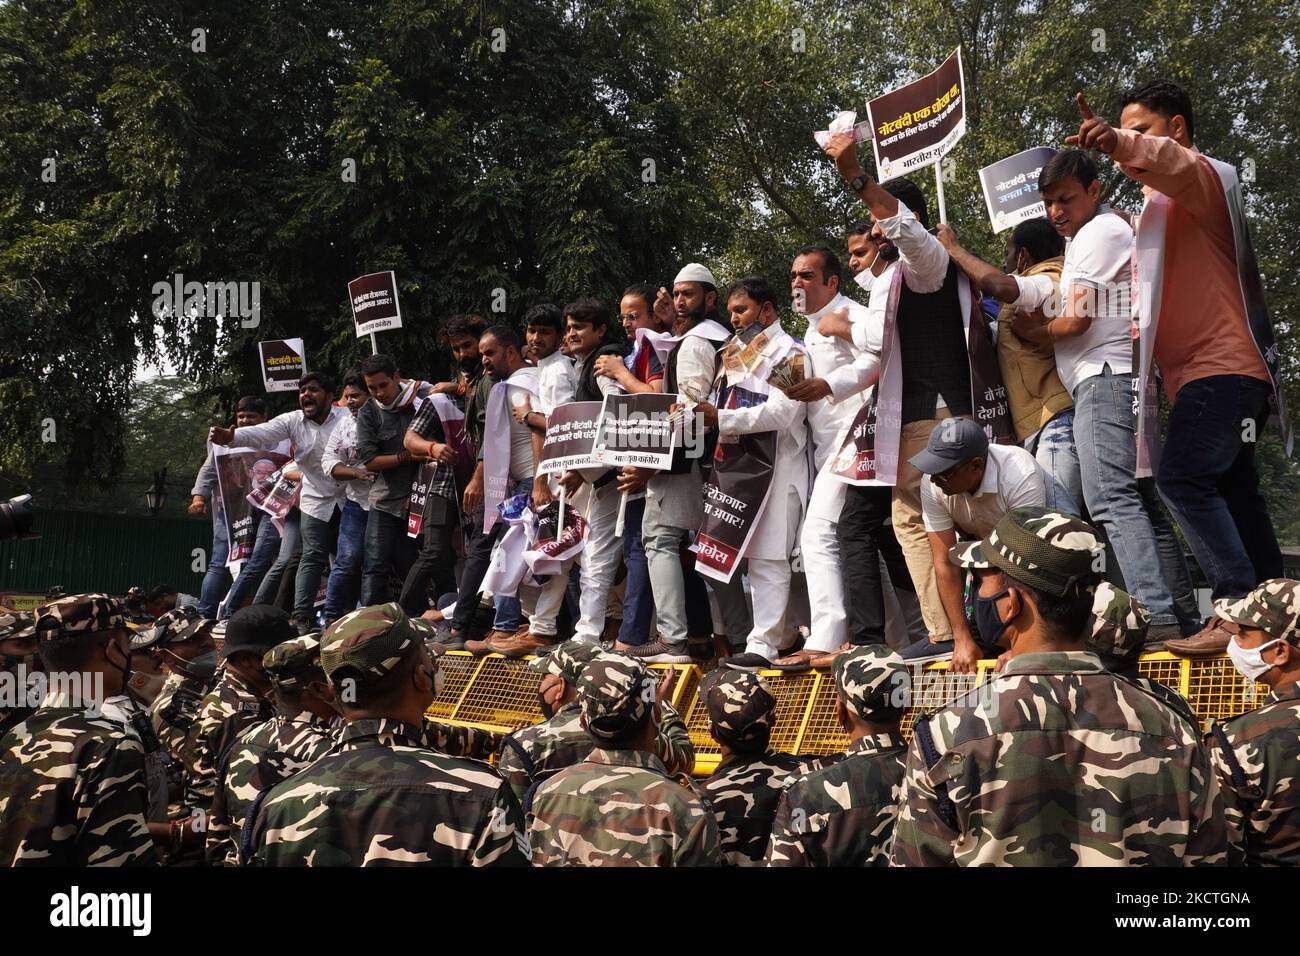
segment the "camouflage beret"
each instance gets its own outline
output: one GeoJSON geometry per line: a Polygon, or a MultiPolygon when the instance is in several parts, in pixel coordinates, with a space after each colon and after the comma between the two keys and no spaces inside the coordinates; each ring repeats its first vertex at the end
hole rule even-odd
{"type": "Polygon", "coordinates": [[[323,670],[330,679],[341,669],[354,669],[364,680],[381,678],[393,670],[415,644],[423,642],[423,636],[395,601],[386,604],[364,607],[346,614],[328,627],[321,637],[320,659],[323,670]]]}
{"type": "Polygon", "coordinates": [[[883,722],[899,719],[911,701],[911,676],[905,661],[887,646],[882,644],[872,644],[857,647],[834,656],[832,667],[838,695],[847,708],[860,719],[883,722]]]}
{"type": "Polygon", "coordinates": [[[562,678],[567,684],[576,685],[586,665],[600,653],[600,647],[575,638],[562,643],[546,655],[536,657],[529,665],[533,669],[562,678]]]}
{"type": "Polygon", "coordinates": [[[272,684],[280,688],[296,689],[321,669],[319,634],[308,634],[279,644],[267,651],[262,660],[263,666],[272,684]]]}
{"type": "Polygon", "coordinates": [[[142,587],[138,586],[131,586],[126,592],[123,599],[124,603],[129,605],[139,603],[146,600],[146,595],[142,587]]]}
{"type": "Polygon", "coordinates": [[[35,628],[33,615],[24,612],[7,610],[0,613],[0,640],[24,639],[33,635],[35,628]]]}
{"type": "Polygon", "coordinates": [[[985,562],[1021,583],[1056,596],[1080,593],[1096,581],[1100,574],[1094,569],[1095,554],[1103,547],[1093,527],[1077,517],[1040,507],[1020,507],[1007,512],[988,535],[969,553],[968,561],[985,562]]]}
{"type": "Polygon", "coordinates": [[[157,618],[153,627],[140,630],[131,640],[132,650],[142,650],[150,647],[181,643],[201,635],[205,630],[210,631],[215,622],[202,616],[194,605],[183,605],[166,612],[157,618]]]}
{"type": "Polygon", "coordinates": [[[584,669],[577,685],[578,696],[587,731],[598,740],[615,740],[636,729],[650,712],[655,701],[656,678],[646,665],[625,655],[601,652],[593,656],[584,669]]]}
{"type": "Polygon", "coordinates": [[[70,595],[41,605],[37,610],[35,623],[38,639],[43,640],[57,638],[69,633],[92,633],[118,629],[127,630],[125,610],[119,600],[102,593],[70,595]]]}
{"type": "Polygon", "coordinates": [[[1264,581],[1245,597],[1238,599],[1219,599],[1214,602],[1214,609],[1217,616],[1242,626],[1263,630],[1273,638],[1283,639],[1293,644],[1300,643],[1297,638],[1300,633],[1300,582],[1291,579],[1275,578],[1264,581]]]}
{"type": "Polygon", "coordinates": [[[1097,586],[1094,597],[1088,634],[1085,639],[1085,649],[1098,655],[1109,668],[1124,668],[1136,663],[1144,647],[1152,616],[1148,608],[1138,599],[1104,580],[1097,586]]]}
{"type": "Polygon", "coordinates": [[[699,697],[707,708],[715,737],[731,746],[742,748],[767,744],[775,718],[776,699],[771,687],[764,678],[755,673],[719,668],[707,674],[700,684],[699,697]]]}

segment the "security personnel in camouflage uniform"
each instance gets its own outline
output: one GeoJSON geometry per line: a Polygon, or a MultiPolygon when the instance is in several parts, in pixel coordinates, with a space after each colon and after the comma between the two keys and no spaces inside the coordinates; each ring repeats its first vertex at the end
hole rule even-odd
{"type": "MultiPolygon", "coordinates": [[[[437,721],[426,716],[423,722],[424,745],[448,756],[470,758],[487,762],[498,751],[505,735],[499,732],[437,721]]],[[[436,640],[438,632],[431,622],[417,618],[409,618],[411,626],[416,629],[431,657],[437,658],[446,653],[447,648],[436,640]]]]}
{"type": "Polygon", "coordinates": [[[920,714],[914,722],[891,861],[900,865],[1177,865],[1221,862],[1226,858],[1222,800],[1206,754],[1185,721],[1145,692],[1105,671],[1097,657],[1082,648],[1098,577],[1093,558],[1101,547],[1090,525],[1062,513],[1029,507],[1009,510],[971,556],[996,568],[997,593],[980,595],[981,613],[992,617],[1011,650],[1002,672],[932,716],[920,714]]]}
{"type": "MultiPolygon", "coordinates": [[[[503,740],[497,769],[506,777],[526,813],[530,808],[530,791],[560,769],[580,763],[590,755],[595,743],[581,724],[577,692],[577,684],[584,666],[599,652],[599,648],[584,641],[570,640],[528,664],[543,673],[538,691],[541,708],[547,719],[541,723],[523,728],[503,740]]],[[[656,739],[656,753],[670,774],[689,774],[694,765],[695,753],[684,721],[664,698],[672,683],[666,680],[660,683],[659,694],[662,716],[659,735],[656,739]]]]}
{"type": "Polygon", "coordinates": [[[1200,725],[1189,702],[1175,690],[1162,683],[1141,675],[1138,670],[1139,659],[1144,648],[1151,619],[1150,611],[1141,601],[1104,580],[1096,587],[1091,619],[1085,642],[1085,649],[1096,655],[1107,670],[1153,695],[1183,718],[1199,737],[1200,725]]]}
{"type": "Polygon", "coordinates": [[[137,643],[149,643],[156,635],[156,641],[149,646],[168,672],[161,691],[150,707],[150,713],[160,740],[178,768],[182,766],[181,759],[184,743],[203,699],[215,684],[217,656],[212,635],[213,621],[201,617],[196,609],[190,606],[182,606],[159,616],[151,633],[140,632],[137,643]]]}
{"type": "Polygon", "coordinates": [[[1237,865],[1300,865],[1300,581],[1270,578],[1242,599],[1222,599],[1215,602],[1215,615],[1240,626],[1227,651],[1244,679],[1262,681],[1271,688],[1264,705],[1215,728],[1208,742],[1212,763],[1224,796],[1230,863],[1237,865]]]}
{"type": "Polygon", "coordinates": [[[266,653],[262,663],[273,688],[276,716],[245,731],[231,748],[220,772],[207,838],[207,861],[214,865],[235,865],[240,862],[239,846],[247,811],[257,795],[312,764],[336,746],[339,734],[332,724],[338,713],[332,703],[333,695],[320,664],[319,634],[310,634],[279,644],[266,653]]]}
{"type": "Polygon", "coordinates": [[[661,708],[656,698],[656,677],[643,663],[621,654],[600,653],[587,663],[577,684],[581,720],[596,745],[585,761],[559,771],[539,786],[534,798],[530,828],[534,865],[639,866],[717,865],[721,862],[719,832],[714,818],[697,794],[673,780],[655,752],[661,708]]]}
{"type": "Polygon", "coordinates": [[[0,608],[0,675],[8,675],[4,680],[12,685],[16,700],[0,702],[0,735],[35,712],[36,706],[25,699],[24,688],[28,687],[33,676],[43,669],[37,650],[34,622],[31,614],[0,608]]]}
{"type": "Polygon", "coordinates": [[[424,744],[423,714],[436,695],[439,672],[419,633],[396,602],[352,611],[332,624],[321,637],[321,663],[347,721],[337,750],[259,796],[260,804],[249,810],[255,821],[247,839],[255,864],[274,866],[349,866],[410,864],[457,865],[527,865],[529,853],[522,814],[509,786],[486,764],[447,757],[424,744]]]}
{"type": "Polygon", "coordinates": [[[798,775],[828,764],[824,758],[803,758],[773,750],[769,744],[776,713],[776,698],[766,680],[756,673],[719,668],[706,675],[697,692],[709,715],[710,734],[721,747],[721,758],[715,771],[700,787],[719,827],[723,863],[739,866],[762,866],[777,806],[786,785],[798,775]]]}
{"type": "Polygon", "coordinates": [[[884,645],[865,645],[835,656],[832,667],[837,691],[836,714],[851,739],[846,754],[837,763],[794,780],[781,798],[767,854],[768,865],[776,867],[811,866],[888,866],[904,769],[905,747],[899,725],[911,697],[911,678],[904,660],[884,645]]]}
{"type": "Polygon", "coordinates": [[[147,801],[144,751],[113,721],[98,715],[97,702],[123,692],[129,665],[128,631],[123,608],[117,600],[103,594],[84,594],[59,599],[39,607],[35,622],[39,651],[48,673],[58,676],[38,710],[0,739],[0,865],[27,866],[156,865],[157,859],[146,821],[147,801]]]}
{"type": "Polygon", "coordinates": [[[297,636],[297,632],[286,611],[274,605],[251,605],[238,611],[229,619],[222,649],[224,664],[216,684],[201,703],[181,751],[187,775],[186,805],[201,822],[197,829],[202,833],[210,823],[219,770],[227,752],[244,731],[270,718],[273,712],[268,697],[272,687],[262,664],[264,654],[276,645],[297,636]]]}

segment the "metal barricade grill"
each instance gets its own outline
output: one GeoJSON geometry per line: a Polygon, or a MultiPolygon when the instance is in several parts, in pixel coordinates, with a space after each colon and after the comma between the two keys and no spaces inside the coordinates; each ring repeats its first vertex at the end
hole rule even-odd
{"type": "MultiPolygon", "coordinates": [[[[449,652],[438,659],[446,675],[443,689],[427,711],[432,719],[508,733],[542,720],[537,694],[542,673],[526,665],[530,659],[514,660],[493,654],[479,659],[465,652],[449,652]]],[[[772,734],[772,747],[784,752],[818,755],[842,751],[849,742],[835,715],[836,694],[832,673],[828,670],[790,674],[777,671],[762,671],[777,698],[777,712],[772,734]]],[[[1243,681],[1227,657],[1189,660],[1163,651],[1143,656],[1138,672],[1181,692],[1189,701],[1205,729],[1215,720],[1223,721],[1262,704],[1269,694],[1266,685],[1243,681]]],[[[949,674],[947,661],[912,668],[912,706],[906,710],[901,730],[908,741],[916,713],[937,711],[961,694],[976,690],[994,676],[995,661],[983,660],[974,675],[949,674]]],[[[707,775],[718,765],[720,748],[710,735],[707,709],[697,696],[703,670],[695,664],[651,665],[656,671],[675,670],[679,673],[669,699],[685,721],[696,752],[695,775],[707,775]]]]}

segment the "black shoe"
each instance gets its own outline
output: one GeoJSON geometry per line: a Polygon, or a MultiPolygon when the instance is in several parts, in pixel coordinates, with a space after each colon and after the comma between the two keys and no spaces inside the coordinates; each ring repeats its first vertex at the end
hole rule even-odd
{"type": "Polygon", "coordinates": [[[757,653],[740,653],[723,659],[718,663],[722,666],[737,670],[755,672],[769,669],[773,666],[771,661],[757,653]]]}

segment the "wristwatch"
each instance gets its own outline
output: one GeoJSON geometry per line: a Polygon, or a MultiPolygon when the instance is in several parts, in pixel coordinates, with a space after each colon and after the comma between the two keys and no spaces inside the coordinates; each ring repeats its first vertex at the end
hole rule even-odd
{"type": "Polygon", "coordinates": [[[860,193],[870,180],[870,176],[865,172],[861,174],[853,177],[848,182],[850,187],[855,194],[860,193]]]}

